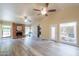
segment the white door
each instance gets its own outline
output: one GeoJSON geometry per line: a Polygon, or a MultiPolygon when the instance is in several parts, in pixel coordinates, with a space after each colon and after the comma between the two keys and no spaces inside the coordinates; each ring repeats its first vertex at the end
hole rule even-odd
{"type": "Polygon", "coordinates": [[[52,40],[56,40],[56,28],[57,27],[53,26],[51,28],[51,38],[52,40]]]}

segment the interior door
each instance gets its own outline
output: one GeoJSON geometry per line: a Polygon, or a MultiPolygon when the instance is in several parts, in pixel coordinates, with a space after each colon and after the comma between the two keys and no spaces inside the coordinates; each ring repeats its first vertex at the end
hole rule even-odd
{"type": "Polygon", "coordinates": [[[52,40],[56,40],[56,26],[52,26],[51,29],[51,38],[52,40]]]}

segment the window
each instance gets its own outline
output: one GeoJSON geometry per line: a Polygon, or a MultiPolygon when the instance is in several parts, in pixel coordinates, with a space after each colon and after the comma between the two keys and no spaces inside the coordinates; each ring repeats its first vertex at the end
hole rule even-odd
{"type": "Polygon", "coordinates": [[[25,34],[28,35],[30,31],[30,27],[25,27],[25,34]]]}
{"type": "Polygon", "coordinates": [[[25,27],[25,35],[27,36],[31,36],[31,27],[25,27]]]}
{"type": "Polygon", "coordinates": [[[77,43],[77,36],[76,38],[77,34],[77,31],[76,33],[77,29],[77,23],[76,22],[72,22],[70,23],[64,23],[60,24],[60,40],[64,42],[71,43],[77,43]]]}
{"type": "Polygon", "coordinates": [[[11,36],[11,32],[10,34],[11,30],[11,27],[7,25],[2,25],[3,37],[6,37],[11,36]]]}

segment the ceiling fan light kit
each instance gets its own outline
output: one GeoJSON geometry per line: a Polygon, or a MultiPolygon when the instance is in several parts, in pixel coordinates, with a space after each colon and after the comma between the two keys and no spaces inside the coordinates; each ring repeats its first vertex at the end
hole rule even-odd
{"type": "Polygon", "coordinates": [[[47,14],[47,9],[45,8],[44,7],[41,11],[42,16],[43,15],[47,14]]]}
{"type": "Polygon", "coordinates": [[[31,23],[31,18],[29,17],[25,17],[25,21],[23,22],[27,23],[31,23]]]}

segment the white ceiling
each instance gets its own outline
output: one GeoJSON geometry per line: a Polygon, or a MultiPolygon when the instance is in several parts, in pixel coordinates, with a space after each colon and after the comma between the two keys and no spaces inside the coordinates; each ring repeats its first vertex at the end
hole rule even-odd
{"type": "MultiPolygon", "coordinates": [[[[6,4],[1,3],[0,6],[0,20],[9,21],[19,23],[24,23],[24,20],[19,18],[18,16],[26,16],[31,18],[32,23],[34,23],[39,20],[39,21],[45,17],[45,16],[38,15],[40,16],[36,15],[39,13],[37,12],[36,12],[32,9],[35,8],[40,9],[44,6],[46,5],[43,3],[38,3],[40,4],[36,3],[35,4],[33,3],[6,3],[8,4],[4,3],[6,4]]],[[[56,8],[58,10],[63,8],[61,7],[66,7],[64,6],[68,7],[67,6],[79,5],[79,4],[56,4],[53,3],[49,4],[49,5],[48,9],[52,9],[56,8]]],[[[54,13],[49,13],[49,16],[52,14],[54,13]]],[[[25,24],[26,24],[26,23],[25,22],[25,24]]]]}

